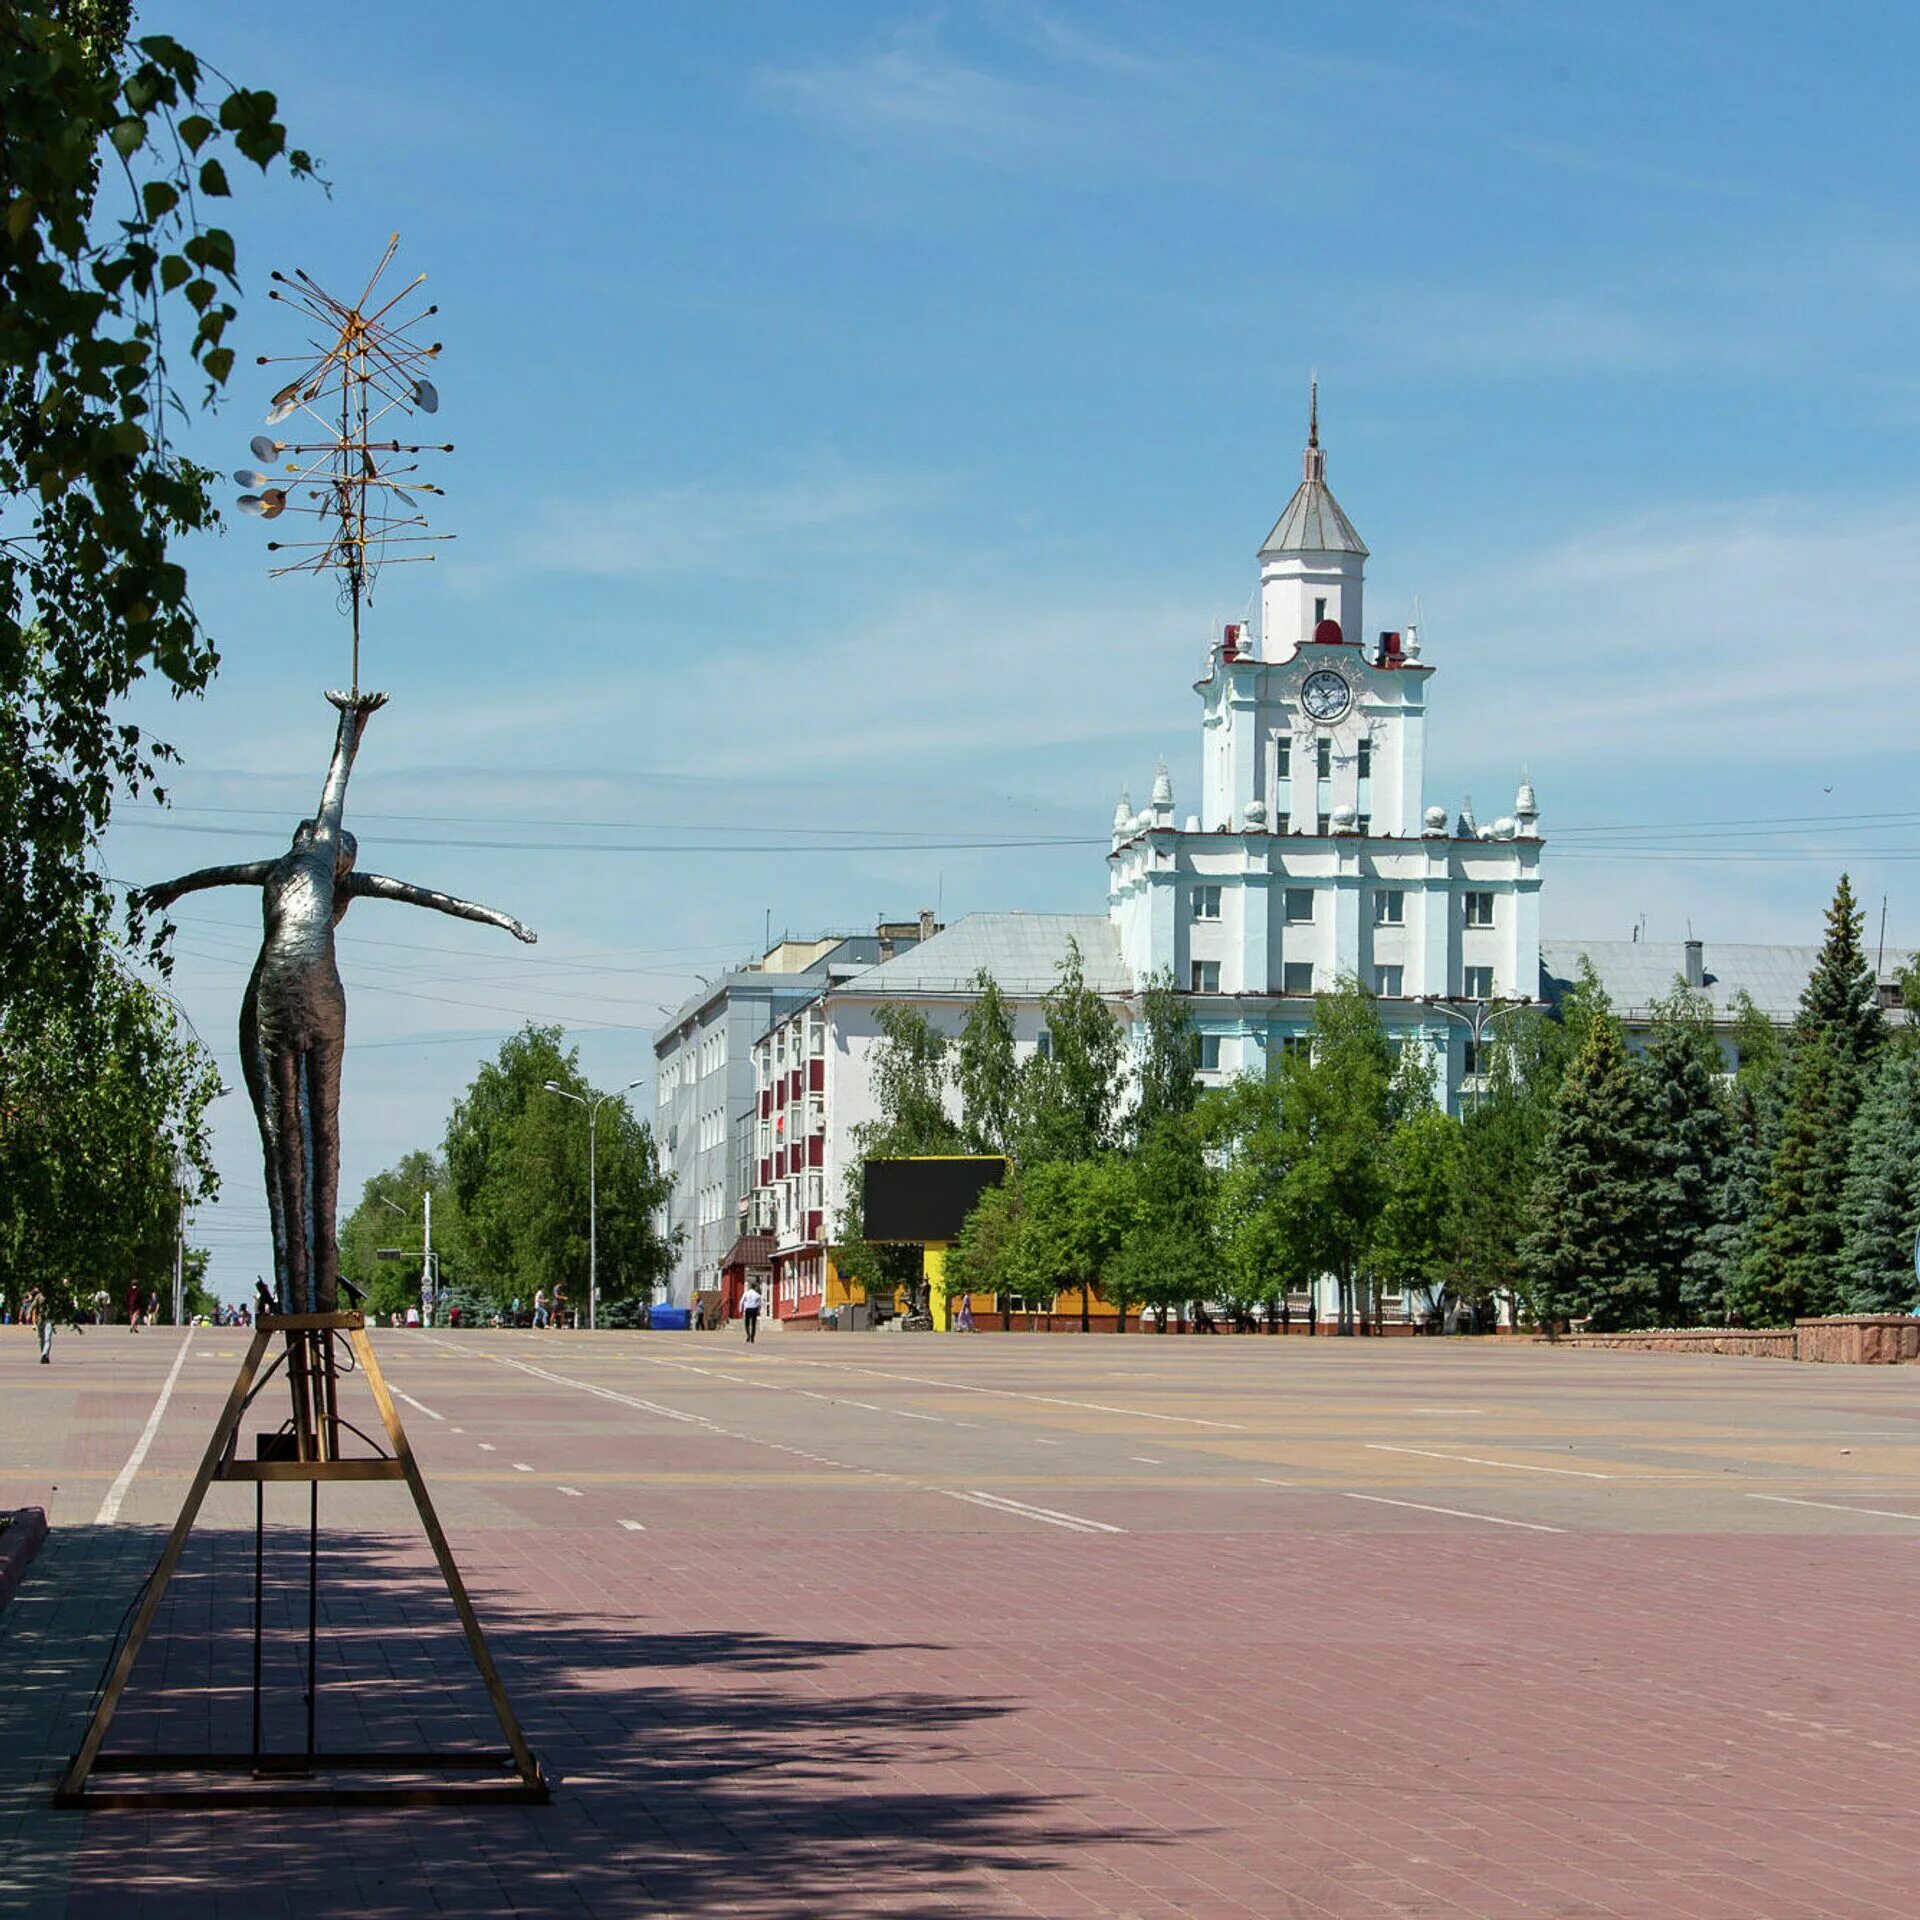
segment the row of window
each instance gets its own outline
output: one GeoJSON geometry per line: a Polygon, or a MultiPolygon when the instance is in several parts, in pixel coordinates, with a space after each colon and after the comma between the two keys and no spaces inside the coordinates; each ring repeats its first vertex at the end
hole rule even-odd
{"type": "MultiPolygon", "coordinates": [[[[1281,990],[1287,996],[1307,996],[1315,992],[1313,961],[1283,962],[1281,990]]],[[[1494,969],[1490,966],[1468,966],[1462,970],[1463,998],[1488,1001],[1494,997],[1494,969]]],[[[1220,962],[1197,960],[1190,963],[1189,988],[1195,994],[1211,995],[1220,992],[1220,962]]],[[[1373,991],[1381,997],[1396,998],[1404,994],[1404,966],[1384,963],[1373,968],[1373,991]]]]}
{"type": "Polygon", "coordinates": [[[711,1151],[719,1148],[724,1142],[726,1116],[724,1108],[715,1108],[700,1116],[697,1125],[697,1151],[711,1151]]]}
{"type": "MultiPolygon", "coordinates": [[[[1199,1072],[1218,1072],[1222,1065],[1222,1036],[1215,1034],[1195,1035],[1195,1064],[1199,1072]]],[[[1472,1078],[1480,1073],[1482,1044],[1469,1036],[1462,1036],[1462,1070],[1465,1077],[1472,1078]]],[[[1277,1044],[1277,1052],[1282,1055],[1311,1049],[1311,1035],[1296,1034],[1283,1036],[1277,1044]]],[[[1397,1054],[1404,1041],[1404,1036],[1393,1034],[1387,1037],[1391,1050],[1397,1054]]]]}
{"type": "MultiPolygon", "coordinates": [[[[1316,740],[1315,771],[1317,779],[1329,779],[1332,774],[1332,739],[1323,734],[1316,740]]],[[[1278,778],[1291,779],[1292,738],[1282,735],[1276,739],[1277,754],[1276,771],[1278,778]]],[[[1357,745],[1357,776],[1363,778],[1371,777],[1372,739],[1362,738],[1357,745]]]]}
{"type": "MultiPolygon", "coordinates": [[[[1377,926],[1399,926],[1405,923],[1406,889],[1377,889],[1373,895],[1373,923],[1377,926]]],[[[1490,928],[1495,925],[1493,891],[1467,891],[1461,895],[1463,924],[1471,928],[1490,928]]],[[[1222,919],[1223,886],[1207,884],[1194,887],[1191,893],[1191,917],[1198,922],[1213,922],[1222,919]]],[[[1283,895],[1283,913],[1288,924],[1309,924],[1314,920],[1316,890],[1311,888],[1286,888],[1283,895]]]]}

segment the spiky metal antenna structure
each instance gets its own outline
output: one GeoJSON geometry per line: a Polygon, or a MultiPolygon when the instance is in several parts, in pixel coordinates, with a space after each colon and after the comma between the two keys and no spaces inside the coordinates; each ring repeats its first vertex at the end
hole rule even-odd
{"type": "Polygon", "coordinates": [[[312,425],[319,438],[286,440],[259,434],[250,446],[265,472],[245,468],[235,474],[242,510],[272,521],[292,512],[316,517],[318,539],[268,542],[268,552],[290,556],[269,568],[273,576],[299,572],[337,574],[342,605],[352,620],[352,691],[358,696],[362,612],[382,565],[434,559],[433,553],[394,552],[453,538],[430,532],[416,494],[442,494],[439,486],[416,478],[420,454],[453,451],[452,444],[411,443],[398,437],[403,423],[438,411],[439,395],[428,374],[443,345],[418,339],[415,331],[439,311],[436,304],[406,311],[426,276],[420,273],[399,292],[380,298],[381,283],[398,249],[393,235],[359,298],[350,304],[328,293],[304,270],[273,276],[272,298],[296,309],[320,329],[302,354],[259,356],[258,365],[293,363],[302,369],[274,394],[266,422],[271,428],[297,421],[296,433],[312,425]]]}

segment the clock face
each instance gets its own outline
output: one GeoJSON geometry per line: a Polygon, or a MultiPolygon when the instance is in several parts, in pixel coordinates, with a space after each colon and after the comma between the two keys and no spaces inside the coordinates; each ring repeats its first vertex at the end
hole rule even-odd
{"type": "Polygon", "coordinates": [[[1302,706],[1308,717],[1317,723],[1329,724],[1337,720],[1348,710],[1352,700],[1351,688],[1341,674],[1322,668],[1310,674],[1303,683],[1301,694],[1302,706]]]}

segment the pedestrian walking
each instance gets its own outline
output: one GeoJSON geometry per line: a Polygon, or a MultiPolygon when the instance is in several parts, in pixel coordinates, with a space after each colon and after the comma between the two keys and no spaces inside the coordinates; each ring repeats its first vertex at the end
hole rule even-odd
{"type": "Polygon", "coordinates": [[[740,1306],[747,1344],[755,1343],[757,1327],[762,1305],[762,1296],[757,1286],[750,1281],[741,1295],[740,1306]]]}
{"type": "Polygon", "coordinates": [[[139,1331],[144,1301],[144,1297],[139,1281],[136,1279],[130,1282],[126,1297],[126,1306],[130,1330],[139,1331]]]}
{"type": "Polygon", "coordinates": [[[43,1291],[36,1289],[28,1293],[23,1303],[24,1315],[37,1330],[39,1339],[39,1359],[41,1364],[50,1364],[53,1323],[52,1311],[43,1291]]]}
{"type": "Polygon", "coordinates": [[[970,1294],[962,1294],[955,1324],[958,1330],[972,1333],[975,1329],[970,1294]]]}
{"type": "Polygon", "coordinates": [[[563,1282],[556,1282],[551,1304],[550,1327],[563,1328],[569,1325],[568,1312],[568,1302],[563,1282]]]}
{"type": "Polygon", "coordinates": [[[537,1288],[533,1300],[533,1313],[532,1324],[535,1329],[542,1329],[548,1327],[549,1323],[548,1297],[544,1288],[537,1288]]]}

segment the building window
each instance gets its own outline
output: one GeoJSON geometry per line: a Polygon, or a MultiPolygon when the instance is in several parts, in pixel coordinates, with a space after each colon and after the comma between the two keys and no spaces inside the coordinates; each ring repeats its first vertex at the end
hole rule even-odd
{"type": "Polygon", "coordinates": [[[1291,833],[1291,817],[1289,812],[1281,811],[1275,817],[1275,831],[1280,834],[1291,833]]]}
{"type": "Polygon", "coordinates": [[[1195,888],[1192,898],[1192,917],[1197,921],[1218,921],[1221,917],[1222,888],[1217,885],[1204,885],[1195,888]]]}
{"type": "Polygon", "coordinates": [[[1317,815],[1316,834],[1321,837],[1325,837],[1329,835],[1331,828],[1331,818],[1330,814],[1323,812],[1317,815]]]}
{"type": "Polygon", "coordinates": [[[1357,776],[1361,778],[1370,777],[1372,770],[1371,764],[1372,742],[1370,738],[1362,738],[1357,745],[1357,776]]]}
{"type": "Polygon", "coordinates": [[[1287,924],[1310,924],[1314,918],[1314,890],[1310,888],[1286,888],[1284,892],[1284,913],[1287,924]]]}
{"type": "Polygon", "coordinates": [[[1213,994],[1219,991],[1220,970],[1219,963],[1214,961],[1193,961],[1191,965],[1191,991],[1197,994],[1213,994]]]}
{"type": "Polygon", "coordinates": [[[1221,1037],[1216,1034],[1197,1035],[1196,1060],[1198,1070],[1202,1072],[1217,1072],[1221,1064],[1221,1037]]]}
{"type": "Polygon", "coordinates": [[[1492,927],[1494,923],[1494,894],[1490,891],[1469,891],[1464,894],[1464,924],[1468,927],[1492,927]]]}
{"type": "Polygon", "coordinates": [[[1482,1071],[1481,1056],[1481,1042],[1471,1037],[1465,1037],[1463,1041],[1462,1070],[1463,1078],[1477,1078],[1482,1071]]]}
{"type": "Polygon", "coordinates": [[[1369,835],[1371,830],[1371,814],[1361,813],[1356,816],[1356,831],[1363,836],[1369,835]]]}
{"type": "Polygon", "coordinates": [[[1332,742],[1329,736],[1322,735],[1317,742],[1316,750],[1317,758],[1316,769],[1318,778],[1326,779],[1331,777],[1332,765],[1332,742]]]}
{"type": "Polygon", "coordinates": [[[1327,599],[1323,597],[1316,597],[1314,601],[1314,622],[1316,626],[1326,618],[1327,599]]]}
{"type": "Polygon", "coordinates": [[[1379,996],[1395,998],[1401,997],[1403,993],[1404,968],[1400,964],[1379,965],[1375,969],[1375,991],[1379,996]]]}
{"type": "Polygon", "coordinates": [[[1309,962],[1284,962],[1282,987],[1284,995],[1296,997],[1311,995],[1314,989],[1313,978],[1313,964],[1309,962]]]}
{"type": "Polygon", "coordinates": [[[1290,777],[1291,747],[1291,739],[1287,737],[1279,737],[1276,742],[1277,752],[1276,770],[1278,778],[1285,779],[1290,777]]]}
{"type": "Polygon", "coordinates": [[[1053,1043],[1050,1031],[1043,1028],[1036,1035],[1036,1057],[1043,1059],[1051,1059],[1053,1054],[1053,1043]]]}
{"type": "Polygon", "coordinates": [[[1464,993],[1467,998],[1477,1000],[1489,1000],[1493,998],[1494,988],[1494,969],[1489,966],[1469,966],[1464,969],[1464,993]]]}
{"type": "Polygon", "coordinates": [[[1400,926],[1404,924],[1405,914],[1405,891],[1401,889],[1381,889],[1374,893],[1374,925],[1379,926],[1400,926]]]}

